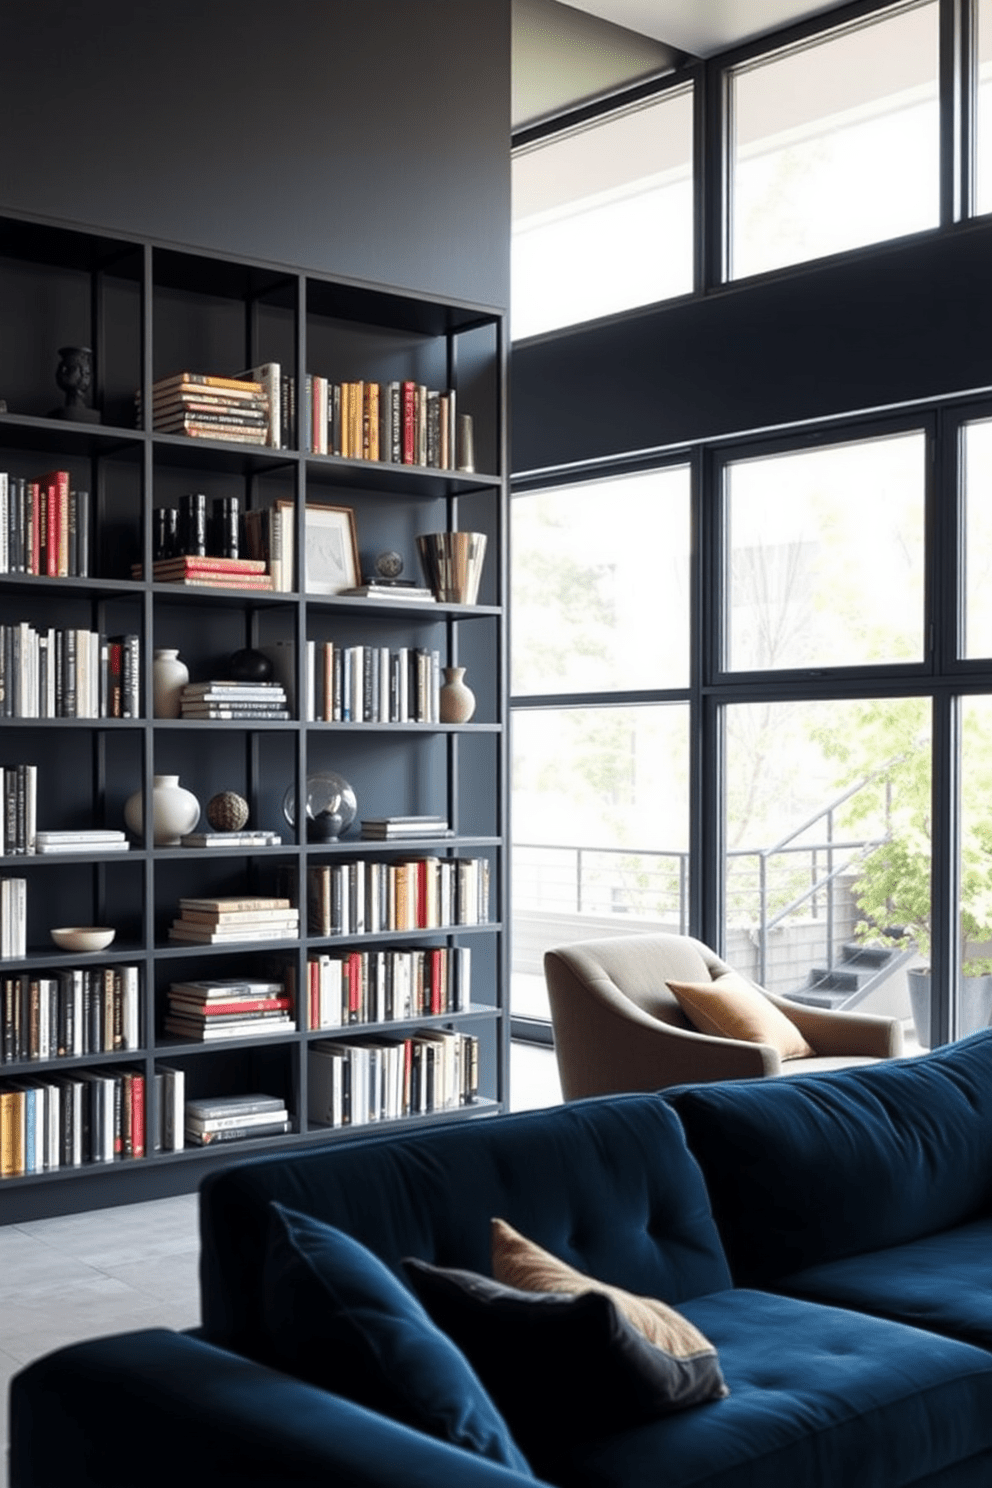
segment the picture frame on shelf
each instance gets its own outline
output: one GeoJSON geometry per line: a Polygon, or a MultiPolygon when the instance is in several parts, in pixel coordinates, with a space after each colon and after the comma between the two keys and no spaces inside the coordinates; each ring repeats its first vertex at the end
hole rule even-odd
{"type": "Polygon", "coordinates": [[[310,594],[334,594],[357,587],[361,581],[354,509],[350,508],[307,504],[305,511],[304,552],[305,571],[303,589],[310,594]]]}

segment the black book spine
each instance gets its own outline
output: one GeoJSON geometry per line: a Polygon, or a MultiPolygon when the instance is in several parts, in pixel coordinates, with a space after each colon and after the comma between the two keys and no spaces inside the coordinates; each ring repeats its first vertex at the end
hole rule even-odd
{"type": "Polygon", "coordinates": [[[187,493],[180,498],[180,552],[187,556],[207,556],[207,499],[205,493],[187,493]]]}
{"type": "Polygon", "coordinates": [[[16,1056],[15,1051],[15,994],[16,978],[6,976],[3,980],[2,1026],[2,1058],[5,1063],[13,1062],[16,1056]]]}

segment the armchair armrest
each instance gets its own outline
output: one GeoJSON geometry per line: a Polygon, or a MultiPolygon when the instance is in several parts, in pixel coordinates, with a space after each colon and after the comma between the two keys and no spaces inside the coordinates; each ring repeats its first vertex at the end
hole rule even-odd
{"type": "Polygon", "coordinates": [[[766,992],[767,996],[790,1018],[817,1053],[824,1056],[866,1056],[884,1059],[898,1057],[903,1053],[903,1026],[897,1018],[853,1012],[844,1012],[805,1006],[766,992]]]}
{"type": "Polygon", "coordinates": [[[389,1420],[346,1400],[185,1334],[156,1329],[98,1339],[63,1348],[28,1366],[12,1380],[10,1392],[10,1488],[51,1488],[54,1483],[96,1488],[213,1488],[229,1482],[243,1488],[325,1488],[333,1482],[372,1488],[534,1488],[535,1480],[389,1420]]]}

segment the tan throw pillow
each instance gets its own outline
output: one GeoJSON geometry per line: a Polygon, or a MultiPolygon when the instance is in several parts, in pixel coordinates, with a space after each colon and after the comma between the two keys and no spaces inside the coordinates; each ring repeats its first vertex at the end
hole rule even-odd
{"type": "Polygon", "coordinates": [[[702,1033],[768,1045],[776,1049],[783,1061],[814,1056],[814,1051],[793,1022],[773,1003],[737,972],[728,972],[708,982],[667,981],[668,986],[693,1026],[702,1033]]]}
{"type": "Polygon", "coordinates": [[[491,1224],[492,1264],[494,1280],[524,1292],[579,1294],[592,1291],[605,1294],[625,1319],[652,1344],[676,1359],[688,1359],[707,1354],[716,1356],[714,1347],[696,1327],[674,1309],[658,1299],[636,1295],[583,1274],[520,1234],[504,1221],[493,1217],[491,1224]]]}

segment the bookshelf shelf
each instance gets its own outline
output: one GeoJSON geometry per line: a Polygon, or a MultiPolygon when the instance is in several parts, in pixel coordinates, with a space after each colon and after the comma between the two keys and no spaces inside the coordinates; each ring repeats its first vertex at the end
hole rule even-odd
{"type": "Polygon", "coordinates": [[[384,1137],[399,1129],[485,1116],[506,1107],[509,1045],[505,816],[506,538],[505,333],[501,314],[491,309],[309,271],[5,214],[0,219],[0,312],[9,331],[0,352],[0,473],[29,484],[56,468],[90,496],[89,563],[83,577],[0,571],[0,625],[138,635],[138,717],[0,717],[0,772],[28,763],[36,766],[38,829],[124,828],[123,805],[139,789],[149,808],[152,775],[176,775],[202,806],[225,790],[245,797],[253,826],[282,835],[282,845],[187,848],[131,838],[130,850],[0,856],[0,877],[27,883],[26,955],[0,959],[0,992],[15,985],[27,1019],[34,986],[52,988],[51,1016],[72,975],[96,978],[138,968],[140,1044],[102,1049],[54,1057],[24,1055],[34,1032],[10,1059],[0,1039],[0,1223],[193,1189],[206,1163],[281,1146],[384,1137]],[[349,508],[353,514],[362,582],[386,550],[404,556],[403,578],[423,583],[415,539],[420,532],[481,530],[488,542],[477,605],[347,595],[173,584],[154,579],[153,513],[192,492],[237,498],[241,514],[282,505],[293,509],[290,579],[305,572],[308,508],[349,508]],[[321,1039],[410,1038],[423,1032],[477,1041],[478,1095],[470,1103],[330,1128],[309,1117],[310,1055],[321,1039]],[[304,409],[305,379],[313,377],[456,390],[458,411],[472,414],[477,473],[311,452],[304,409]],[[490,913],[486,923],[322,936],[308,928],[307,875],[324,865],[368,863],[388,875],[402,860],[479,858],[489,879],[490,913]],[[464,666],[479,706],[470,723],[309,721],[300,705],[310,643],[434,655],[433,667],[464,666]],[[94,1072],[144,1082],[145,1155],[112,1162],[67,1162],[11,1167],[9,1095],[19,1083],[47,1087],[94,1072]],[[307,1028],[309,957],[454,953],[471,974],[470,996],[455,1010],[328,1028],[307,1028]],[[227,376],[276,362],[297,396],[281,448],[153,430],[152,386],[179,370],[227,376]],[[258,648],[288,658],[289,720],[155,718],[151,661],[161,648],[177,648],[194,682],[224,677],[233,652],[258,648]],[[174,981],[276,979],[294,996],[294,1025],[223,1040],[182,1040],[162,1029],[174,981]],[[293,1124],[287,1134],[173,1150],[157,1148],[169,1070],[192,1099],[264,1091],[282,1099],[293,1124]],[[285,939],[180,944],[165,939],[182,897],[250,899],[277,895],[300,907],[300,933],[285,939]],[[341,840],[313,841],[287,824],[281,804],[311,773],[342,773],[359,798],[357,822],[341,840]],[[64,344],[93,347],[95,424],[57,416],[56,350],[64,344]],[[362,816],[446,814],[452,836],[380,841],[358,836],[362,816]],[[112,947],[86,955],[53,951],[47,935],[52,924],[108,924],[118,931],[112,947]],[[57,312],[39,336],[39,307],[51,303],[57,312]]]}

